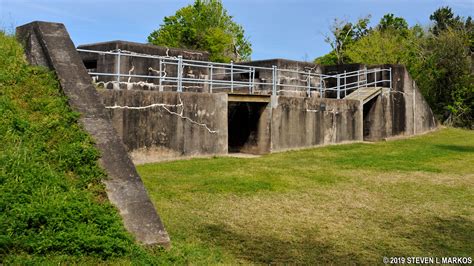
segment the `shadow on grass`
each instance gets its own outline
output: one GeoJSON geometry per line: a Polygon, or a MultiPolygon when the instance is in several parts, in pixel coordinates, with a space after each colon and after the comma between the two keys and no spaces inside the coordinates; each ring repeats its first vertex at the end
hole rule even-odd
{"type": "MultiPolygon", "coordinates": [[[[301,239],[286,240],[273,236],[243,232],[237,232],[225,224],[207,224],[200,230],[200,236],[203,240],[226,250],[239,259],[256,264],[364,264],[378,263],[379,256],[376,254],[380,254],[380,259],[384,256],[424,256],[447,257],[467,257],[472,256],[474,249],[472,238],[474,234],[474,221],[458,216],[447,219],[436,217],[422,223],[414,230],[397,233],[398,237],[405,238],[409,244],[402,249],[389,239],[379,242],[371,248],[371,253],[359,253],[347,246],[343,249],[339,248],[332,243],[321,241],[316,230],[308,232],[301,239]]],[[[372,245],[362,239],[360,245],[372,245]]]]}
{"type": "Polygon", "coordinates": [[[443,149],[456,152],[461,152],[474,153],[474,146],[470,146],[452,145],[448,145],[442,144],[444,145],[435,145],[437,148],[442,149],[443,149]]]}
{"type": "Polygon", "coordinates": [[[248,233],[239,233],[234,231],[224,224],[208,224],[201,230],[201,236],[206,242],[210,242],[225,249],[238,258],[245,261],[258,264],[299,264],[332,263],[336,262],[346,264],[360,264],[366,260],[348,251],[338,252],[329,244],[316,239],[315,232],[310,232],[303,238],[294,241],[278,239],[280,238],[248,233]]]}
{"type": "Polygon", "coordinates": [[[440,257],[468,257],[473,255],[474,249],[474,242],[471,240],[474,235],[474,222],[466,218],[459,216],[447,218],[432,217],[432,221],[428,222],[426,226],[421,226],[416,230],[405,234],[405,236],[413,241],[413,245],[418,247],[427,257],[429,254],[440,257]]]}

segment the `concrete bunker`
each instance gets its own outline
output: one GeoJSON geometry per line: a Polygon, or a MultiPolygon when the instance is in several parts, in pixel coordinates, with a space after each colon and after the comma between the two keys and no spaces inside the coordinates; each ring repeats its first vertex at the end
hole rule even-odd
{"type": "Polygon", "coordinates": [[[207,52],[166,48],[151,45],[119,41],[78,46],[79,53],[102,98],[103,103],[112,118],[113,124],[135,162],[150,162],[190,156],[219,155],[234,153],[262,154],[284,150],[353,141],[374,141],[397,135],[410,135],[424,132],[436,127],[432,113],[404,67],[399,65],[386,65],[368,66],[359,64],[328,66],[282,59],[276,59],[226,64],[209,62],[207,52]]]}
{"type": "MultiPolygon", "coordinates": [[[[25,48],[26,57],[31,64],[42,65],[55,71],[72,108],[81,114],[80,122],[94,139],[101,154],[100,163],[111,177],[105,181],[109,199],[120,211],[126,228],[143,244],[169,245],[169,237],[129,156],[134,151],[145,149],[165,150],[180,156],[221,155],[229,152],[241,152],[257,154],[351,141],[374,140],[397,135],[414,135],[434,129],[436,125],[434,115],[405,68],[399,65],[365,66],[359,64],[324,67],[310,63],[279,59],[256,61],[239,64],[220,64],[207,61],[209,53],[119,41],[85,45],[76,49],[64,26],[57,23],[34,22],[17,28],[17,36],[25,48]],[[355,97],[364,92],[373,93],[367,97],[355,97]],[[348,88],[355,91],[347,96],[348,88]],[[361,127],[367,121],[366,129],[361,127]]],[[[155,161],[164,159],[159,153],[155,161]]]]}

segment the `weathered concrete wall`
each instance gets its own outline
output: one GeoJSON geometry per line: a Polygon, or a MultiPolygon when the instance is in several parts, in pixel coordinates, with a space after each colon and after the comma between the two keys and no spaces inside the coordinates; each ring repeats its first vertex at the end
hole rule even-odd
{"type": "Polygon", "coordinates": [[[362,111],[359,102],[354,100],[339,100],[313,97],[307,98],[278,96],[272,111],[271,136],[272,144],[271,151],[277,151],[296,148],[309,147],[317,145],[323,145],[348,141],[362,141],[362,111]]]}
{"type": "MultiPolygon", "coordinates": [[[[259,67],[270,68],[275,65],[278,69],[278,73],[277,75],[279,87],[279,95],[288,96],[303,97],[307,96],[306,88],[296,87],[291,86],[307,86],[307,81],[308,79],[306,74],[296,73],[291,71],[309,72],[313,74],[322,73],[321,66],[309,62],[305,62],[282,59],[270,59],[268,60],[263,60],[240,63],[240,64],[259,67]]],[[[272,80],[272,69],[256,69],[256,82],[268,83],[268,85],[264,85],[260,84],[256,86],[255,91],[264,94],[271,94],[272,86],[271,82],[272,80]]],[[[319,78],[313,76],[310,81],[311,86],[315,87],[319,86],[319,78]]],[[[315,91],[313,97],[318,95],[315,91]]]]}
{"type": "MultiPolygon", "coordinates": [[[[180,55],[185,59],[196,60],[205,62],[208,61],[209,53],[204,51],[198,51],[183,49],[162,47],[149,44],[121,41],[112,41],[100,43],[82,45],[77,48],[82,49],[100,51],[114,51],[121,50],[122,54],[119,61],[117,55],[101,54],[86,52],[79,52],[84,63],[89,70],[94,72],[115,74],[119,68],[121,74],[152,76],[159,76],[160,66],[160,61],[155,58],[133,57],[125,55],[130,52],[134,53],[175,58],[180,55]]],[[[128,77],[124,76],[120,77],[120,85],[117,81],[117,77],[113,76],[97,76],[97,82],[101,83],[107,88],[112,88],[131,89],[132,84],[125,83],[141,83],[139,89],[154,90],[159,90],[159,79],[154,78],[128,77]]],[[[194,78],[207,79],[208,71],[206,67],[191,67],[187,66],[183,68],[183,78],[194,78]]],[[[161,70],[165,73],[167,77],[173,77],[177,76],[177,65],[168,65],[165,67],[163,63],[161,70]]],[[[194,84],[183,83],[183,87],[184,91],[206,91],[204,86],[194,86],[194,84]]],[[[162,82],[162,89],[165,91],[176,91],[176,82],[162,82]]],[[[137,86],[132,87],[137,89],[137,86]]]]}
{"type": "MultiPolygon", "coordinates": [[[[79,49],[95,50],[100,51],[114,51],[119,49],[123,51],[129,51],[142,54],[166,56],[175,57],[180,55],[184,57],[182,58],[203,61],[208,61],[209,57],[209,53],[205,51],[200,51],[187,49],[171,48],[153,45],[126,41],[116,40],[117,41],[102,42],[98,43],[86,44],[78,46],[79,49]]],[[[81,53],[81,57],[86,60],[90,57],[83,57],[86,55],[81,53]]],[[[93,56],[91,53],[87,56],[93,56]]]]}
{"type": "Polygon", "coordinates": [[[383,94],[372,100],[364,106],[364,139],[372,141],[378,140],[389,137],[404,135],[406,136],[420,134],[434,129],[438,126],[431,109],[422,95],[420,91],[404,66],[398,65],[385,65],[379,67],[392,68],[392,90],[383,92],[383,94]]]}
{"type": "Polygon", "coordinates": [[[419,134],[436,127],[436,123],[430,109],[404,68],[400,66],[374,66],[387,68],[392,67],[393,87],[391,91],[385,88],[382,94],[365,104],[355,100],[335,99],[312,97],[274,96],[271,103],[244,102],[228,103],[227,94],[183,93],[132,90],[128,91],[106,90],[101,92],[105,104],[111,107],[118,105],[116,109],[110,109],[115,127],[123,139],[132,155],[149,161],[156,161],[183,156],[218,154],[224,154],[230,151],[257,154],[263,154],[275,151],[352,141],[368,140],[373,141],[395,136],[419,134]],[[179,116],[180,111],[192,121],[179,116]],[[148,108],[152,104],[167,105],[148,108]],[[178,107],[180,103],[180,96],[184,106],[178,107]]]}
{"type": "Polygon", "coordinates": [[[30,63],[44,66],[54,70],[72,109],[81,114],[80,121],[84,128],[94,139],[97,147],[101,153],[100,164],[107,172],[109,179],[104,181],[109,199],[118,209],[123,219],[125,227],[135,236],[137,240],[145,244],[154,244],[169,245],[169,237],[152,203],[148,197],[146,190],[132,162],[128,156],[122,141],[114,129],[109,116],[101,102],[84,65],[71,40],[63,24],[42,22],[33,22],[17,28],[17,37],[24,47],[27,58],[30,63]]]}
{"type": "MultiPolygon", "coordinates": [[[[256,82],[268,82],[268,85],[259,85],[254,89],[257,94],[271,94],[272,65],[278,67],[278,96],[273,98],[274,105],[263,105],[249,102],[233,103],[224,106],[216,103],[219,99],[208,96],[196,96],[185,101],[195,104],[197,99],[201,99],[200,108],[209,108],[220,114],[228,113],[226,129],[224,116],[219,117],[215,116],[201,117],[199,111],[189,112],[186,116],[196,118],[206,124],[216,124],[220,132],[217,142],[208,142],[210,132],[191,136],[203,140],[199,146],[195,140],[189,140],[188,129],[183,128],[185,119],[177,117],[162,107],[147,110],[115,109],[110,112],[114,118],[114,125],[123,139],[135,160],[139,162],[155,161],[172,157],[227,153],[228,150],[248,153],[261,154],[273,151],[350,141],[368,140],[372,141],[394,136],[419,134],[432,129],[436,126],[433,114],[414,84],[404,67],[399,65],[380,65],[368,66],[361,64],[353,64],[329,66],[321,66],[311,63],[280,59],[245,62],[240,64],[268,68],[256,70],[256,82]],[[335,101],[327,98],[336,98],[336,91],[327,91],[324,95],[325,99],[321,100],[318,92],[313,92],[310,98],[306,98],[307,75],[290,71],[299,71],[332,75],[366,69],[392,68],[392,88],[364,105],[356,106],[356,102],[343,100],[335,101]]],[[[185,58],[197,60],[208,60],[208,53],[167,48],[120,41],[111,42],[80,46],[82,48],[107,51],[118,49],[146,54],[175,56],[180,54],[185,58]]],[[[119,102],[123,105],[142,107],[159,102],[176,105],[176,94],[155,94],[116,92],[102,92],[107,104],[119,102]],[[123,100],[128,97],[133,99],[123,100]]],[[[120,64],[120,72],[143,75],[154,75],[159,66],[157,60],[142,58],[133,58],[123,57],[120,64]]],[[[116,56],[94,55],[82,52],[83,61],[98,60],[97,71],[114,73],[117,69],[116,56]]],[[[146,79],[144,83],[153,85],[133,84],[139,80],[135,78],[122,78],[121,89],[136,90],[157,90],[157,79],[146,79]]],[[[370,83],[374,81],[376,73],[355,75],[339,81],[341,86],[359,81],[370,83]]],[[[184,69],[184,76],[208,79],[207,69],[184,69]]],[[[191,86],[187,89],[184,83],[184,91],[206,92],[210,89],[205,86],[191,86]]],[[[230,74],[222,72],[219,76],[219,69],[214,69],[215,78],[230,80],[230,74]]],[[[249,76],[245,73],[233,75],[235,81],[249,81],[249,76]]],[[[337,80],[333,78],[326,78],[324,82],[325,87],[335,87],[337,80]]],[[[377,80],[390,80],[389,72],[377,73],[377,80]]],[[[234,88],[234,93],[249,93],[249,88],[234,88]]],[[[311,86],[316,87],[320,84],[319,78],[311,78],[311,86]]],[[[166,69],[168,75],[176,75],[176,69],[166,69]]],[[[389,87],[391,83],[387,81],[376,86],[389,87]]],[[[116,83],[111,83],[109,88],[118,88],[116,83]]],[[[176,88],[164,86],[165,92],[176,88]]],[[[340,95],[342,99],[352,91],[340,95]]],[[[229,88],[218,92],[230,92],[229,88]]]]}
{"type": "Polygon", "coordinates": [[[99,90],[104,104],[111,114],[114,127],[122,138],[128,150],[137,162],[146,162],[159,161],[181,156],[227,154],[227,94],[191,93],[185,93],[133,90],[99,90]]]}
{"type": "Polygon", "coordinates": [[[184,93],[131,90],[99,90],[105,105],[111,114],[114,126],[137,163],[153,162],[186,156],[194,156],[226,154],[230,151],[257,154],[264,154],[275,151],[352,141],[362,141],[362,112],[359,102],[354,100],[343,100],[281,96],[274,97],[273,103],[249,102],[228,102],[227,94],[184,93]]]}
{"type": "Polygon", "coordinates": [[[366,103],[363,107],[364,111],[363,120],[364,136],[364,140],[369,141],[374,141],[383,139],[392,136],[392,132],[393,112],[392,105],[394,97],[390,95],[388,91],[383,93],[377,97],[366,103]]]}
{"type": "Polygon", "coordinates": [[[433,113],[431,109],[413,80],[404,66],[400,66],[395,70],[399,70],[404,77],[404,96],[406,104],[406,110],[405,114],[407,123],[406,130],[405,134],[409,135],[413,135],[420,134],[432,130],[437,127],[437,123],[433,113]]]}

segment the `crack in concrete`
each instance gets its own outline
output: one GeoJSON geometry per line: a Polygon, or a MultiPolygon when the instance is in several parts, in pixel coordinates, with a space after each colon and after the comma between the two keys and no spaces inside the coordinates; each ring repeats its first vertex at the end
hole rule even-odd
{"type": "Polygon", "coordinates": [[[120,106],[116,104],[113,106],[105,106],[105,108],[110,109],[123,109],[138,110],[142,110],[152,108],[160,107],[167,111],[170,114],[175,115],[185,120],[186,120],[192,124],[205,128],[209,133],[214,134],[218,133],[219,132],[215,130],[211,130],[205,123],[202,123],[195,121],[189,117],[185,116],[184,115],[184,104],[180,96],[178,95],[179,102],[180,103],[175,105],[162,103],[157,103],[145,106],[137,106],[139,107],[131,106],[120,106]],[[181,109],[179,113],[171,110],[167,108],[177,108],[181,107],[181,109]]]}
{"type": "MultiPolygon", "coordinates": [[[[132,63],[132,67],[128,72],[129,75],[133,75],[132,74],[135,68],[133,64],[132,63]]],[[[131,78],[133,77],[129,76],[128,81],[129,84],[131,82],[131,78]]]]}
{"type": "MultiPolygon", "coordinates": [[[[99,82],[94,82],[95,85],[101,85],[105,87],[103,88],[106,88],[108,84],[120,84],[133,85],[137,85],[143,88],[143,87],[147,86],[151,88],[158,88],[161,86],[159,85],[154,83],[146,82],[142,81],[134,82],[129,82],[119,81],[121,82],[115,81],[106,81],[108,82],[101,81],[97,81],[99,82]]],[[[182,86],[182,87],[187,89],[192,88],[202,88],[202,86],[194,85],[196,86],[182,86]]],[[[165,85],[161,85],[163,87],[170,87],[172,88],[177,86],[178,85],[167,84],[165,85]]],[[[128,86],[127,85],[128,90],[131,90],[132,89],[128,86]]]]}
{"type": "MultiPolygon", "coordinates": [[[[176,59],[179,57],[175,56],[170,56],[169,54],[170,48],[168,47],[165,48],[167,49],[165,53],[167,55],[163,56],[160,56],[156,55],[156,56],[148,54],[134,52],[132,51],[116,49],[108,51],[109,52],[116,52],[120,51],[120,53],[128,54],[133,55],[150,56],[159,58],[160,57],[174,58],[176,59]]],[[[202,56],[203,54],[204,53],[196,52],[183,51],[185,50],[181,51],[180,52],[180,53],[194,55],[198,55],[202,56]]]]}

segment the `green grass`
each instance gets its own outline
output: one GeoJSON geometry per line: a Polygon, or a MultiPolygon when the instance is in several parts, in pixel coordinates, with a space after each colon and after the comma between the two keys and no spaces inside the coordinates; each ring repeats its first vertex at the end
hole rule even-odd
{"type": "Polygon", "coordinates": [[[312,263],[319,262],[371,264],[381,262],[383,256],[474,256],[474,214],[474,131],[455,129],[444,129],[433,133],[408,139],[370,144],[348,144],[274,154],[255,158],[217,158],[188,160],[139,166],[138,169],[172,239],[173,247],[165,253],[181,262],[205,263],[312,263]]]}

